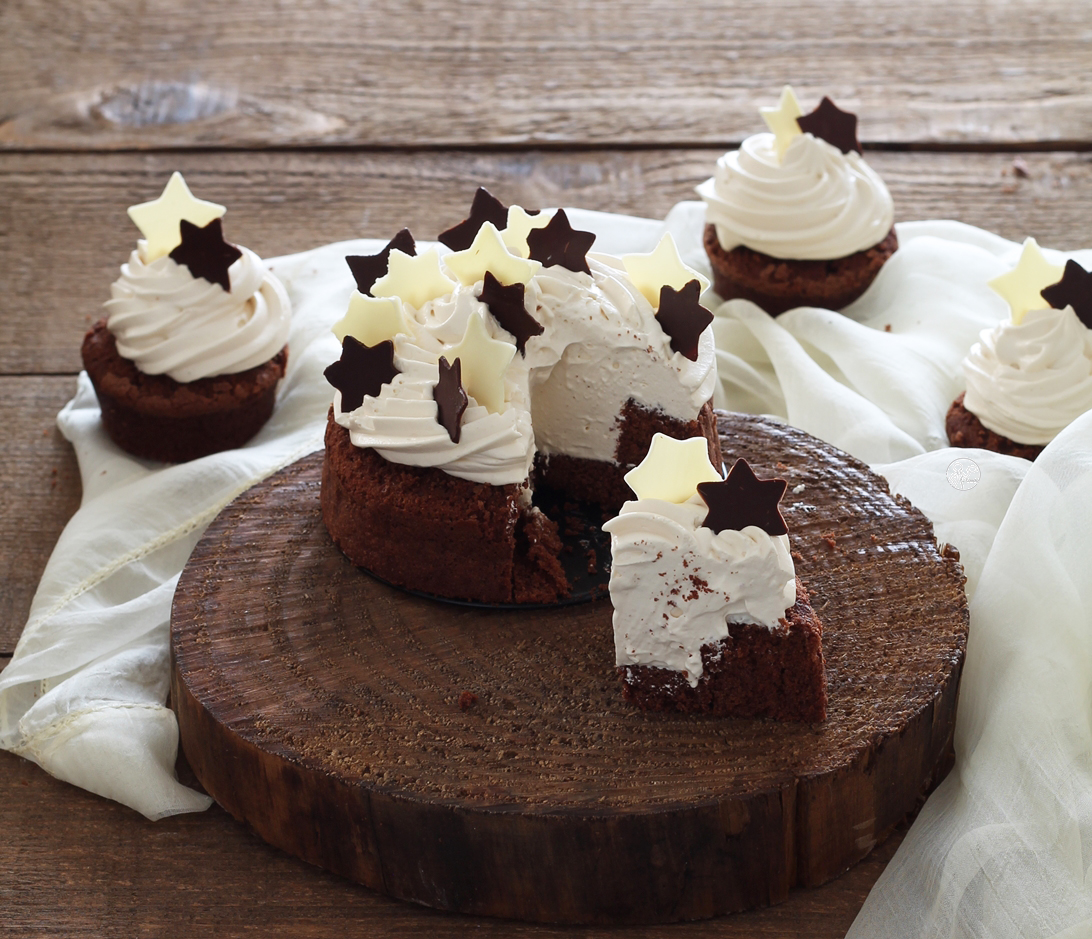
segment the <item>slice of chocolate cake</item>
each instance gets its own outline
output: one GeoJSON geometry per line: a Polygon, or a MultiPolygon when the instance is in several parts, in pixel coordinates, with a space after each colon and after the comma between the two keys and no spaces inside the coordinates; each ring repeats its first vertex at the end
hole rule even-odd
{"type": "Polygon", "coordinates": [[[626,479],[638,497],[603,527],[611,534],[613,563],[610,586],[618,670],[623,680],[625,697],[642,708],[814,722],[826,719],[827,692],[822,645],[822,625],[811,604],[808,592],[796,576],[786,526],[777,505],[787,486],[783,479],[758,480],[746,460],[738,459],[725,480],[704,457],[699,439],[681,442],[657,435],[646,459],[626,479]]]}

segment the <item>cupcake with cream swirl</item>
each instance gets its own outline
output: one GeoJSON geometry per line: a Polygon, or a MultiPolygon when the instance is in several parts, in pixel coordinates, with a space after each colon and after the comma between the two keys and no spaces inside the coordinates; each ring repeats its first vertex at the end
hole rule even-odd
{"type": "Polygon", "coordinates": [[[967,390],[954,401],[945,420],[951,445],[962,447],[979,447],[1032,460],[1070,423],[1092,406],[1092,276],[1071,259],[1064,267],[1049,263],[1032,237],[1027,239],[1016,267],[989,284],[1010,303],[1011,317],[983,332],[962,363],[967,390]]]}
{"type": "Polygon", "coordinates": [[[137,456],[167,462],[181,462],[243,445],[261,428],[272,413],[277,385],[285,371],[291,308],[285,288],[253,251],[224,241],[221,224],[224,207],[194,198],[181,175],[175,172],[158,200],[131,207],[128,213],[143,235],[112,288],[106,314],[87,334],[82,347],[83,363],[99,398],[104,428],[116,445],[137,456]]]}
{"type": "Polygon", "coordinates": [[[718,160],[715,174],[696,189],[707,205],[704,241],[714,274],[714,289],[723,299],[748,298],[774,316],[797,306],[811,305],[840,310],[861,295],[897,247],[892,197],[881,179],[862,157],[856,135],[856,117],[838,109],[827,97],[811,114],[804,115],[790,86],[785,86],[778,107],[760,109],[771,132],[754,135],[718,160]]]}

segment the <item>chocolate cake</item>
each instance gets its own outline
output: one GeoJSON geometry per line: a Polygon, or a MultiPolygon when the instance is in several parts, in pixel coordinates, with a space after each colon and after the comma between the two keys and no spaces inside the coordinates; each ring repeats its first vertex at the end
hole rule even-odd
{"type": "Polygon", "coordinates": [[[986,428],[977,417],[964,406],[965,391],[957,397],[948,410],[945,425],[950,445],[954,447],[984,449],[1007,455],[1033,460],[1042,452],[1044,446],[1018,443],[986,428]]]}
{"type": "Polygon", "coordinates": [[[770,718],[782,721],[820,722],[826,718],[827,692],[822,643],[822,625],[812,606],[807,591],[797,577],[795,606],[786,611],[783,623],[773,629],[750,623],[731,623],[729,638],[703,645],[700,650],[704,678],[693,688],[682,673],[664,668],[635,665],[619,667],[625,698],[645,710],[691,713],[699,712],[744,718],[770,718]]]}
{"type": "Polygon", "coordinates": [[[321,496],[324,518],[331,536],[348,558],[393,585],[411,585],[430,594],[487,603],[546,603],[568,595],[568,583],[558,559],[561,547],[556,524],[542,513],[524,508],[519,485],[493,486],[461,479],[438,471],[388,462],[372,450],[353,447],[347,431],[335,422],[331,413],[326,430],[321,496]]]}
{"type": "Polygon", "coordinates": [[[892,197],[881,179],[863,159],[856,132],[857,118],[825,98],[811,114],[804,115],[790,86],[785,86],[778,107],[759,109],[771,132],[749,136],[738,149],[719,158],[714,175],[697,188],[707,207],[703,242],[713,270],[713,288],[725,300],[740,298],[755,302],[773,317],[800,305],[840,310],[861,296],[897,248],[892,197]]]}
{"type": "Polygon", "coordinates": [[[724,300],[740,298],[753,301],[773,317],[798,306],[813,306],[840,311],[863,294],[888,258],[897,250],[898,242],[894,228],[878,244],[845,257],[828,260],[788,260],[769,256],[740,244],[727,252],[718,242],[715,226],[707,224],[704,233],[704,244],[712,266],[714,291],[724,300]]]}
{"type": "Polygon", "coordinates": [[[105,431],[119,447],[141,458],[169,462],[182,462],[243,445],[256,434],[272,414],[277,386],[287,366],[287,345],[270,361],[240,373],[180,383],[165,375],[145,375],[129,360],[117,353],[116,341],[103,319],[95,323],[85,336],[81,351],[84,366],[98,396],[105,431]]]}
{"type": "Polygon", "coordinates": [[[784,478],[759,479],[745,459],[738,459],[725,479],[705,458],[701,438],[682,442],[656,436],[645,460],[625,478],[636,497],[603,527],[611,535],[612,569],[609,587],[614,610],[615,657],[626,698],[645,709],[709,713],[747,718],[768,717],[780,720],[822,721],[826,716],[827,695],[822,642],[824,629],[810,602],[808,591],[796,574],[786,524],[777,506],[787,486],[784,478]]]}
{"type": "Polygon", "coordinates": [[[533,215],[479,190],[468,219],[439,236],[453,253],[418,252],[412,236],[404,230],[375,256],[348,258],[357,286],[344,319],[334,326],[343,354],[325,373],[336,390],[328,430],[321,506],[331,537],[354,563],[397,586],[454,600],[487,603],[542,603],[565,599],[571,588],[560,564],[557,525],[536,506],[536,490],[563,507],[568,502],[594,506],[597,515],[613,515],[627,496],[624,478],[658,431],[678,437],[703,436],[709,460],[721,460],[711,401],[716,375],[710,313],[697,301],[707,282],[683,264],[668,235],[651,254],[615,258],[587,255],[595,235],[572,229],[563,210],[533,215]]]}
{"type": "Polygon", "coordinates": [[[266,423],[274,407],[277,384],[286,371],[290,304],[284,288],[252,251],[224,241],[221,219],[225,208],[193,197],[180,174],[174,173],[158,200],[131,207],[128,213],[144,234],[111,289],[107,318],[96,323],[85,337],[82,349],[84,366],[98,395],[104,428],[115,444],[138,457],[179,463],[245,444],[266,423]]]}
{"type": "Polygon", "coordinates": [[[1092,407],[1092,275],[1070,258],[1063,267],[1049,262],[1033,238],[1026,239],[1016,266],[987,284],[1009,303],[1010,318],[982,331],[961,364],[967,389],[952,404],[945,420],[951,446],[983,448],[1033,461],[1057,434],[1092,407]]]}

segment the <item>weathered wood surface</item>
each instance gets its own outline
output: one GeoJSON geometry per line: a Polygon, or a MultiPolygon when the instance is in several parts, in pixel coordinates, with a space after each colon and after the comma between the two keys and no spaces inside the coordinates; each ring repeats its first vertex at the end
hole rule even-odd
{"type": "MultiPolygon", "coordinates": [[[[669,151],[300,153],[220,153],[101,154],[90,163],[85,154],[0,154],[0,374],[77,372],[80,341],[92,317],[99,317],[120,264],[127,259],[139,234],[125,215],[126,206],[158,196],[170,171],[181,168],[195,193],[229,206],[224,225],[229,237],[267,257],[356,237],[388,237],[407,224],[420,239],[431,238],[464,217],[476,185],[486,183],[502,200],[537,207],[559,204],[661,218],[676,201],[694,197],[693,186],[709,175],[720,150],[669,151]]],[[[868,157],[892,189],[898,219],[955,218],[1019,241],[1032,234],[1045,246],[1074,249],[1092,244],[1092,155],[1073,153],[1011,155],[869,152],[868,157]]]]}
{"type": "Polygon", "coordinates": [[[79,505],[80,487],[78,469],[72,448],[56,428],[55,415],[75,391],[74,376],[0,376],[0,399],[3,403],[4,417],[0,424],[0,533],[0,643],[0,655],[11,654],[22,628],[39,578],[63,526],[79,505]]]}
{"type": "MultiPolygon", "coordinates": [[[[267,845],[215,806],[207,812],[149,822],[130,810],[53,779],[25,760],[0,751],[0,886],[4,934],[13,937],[47,936],[128,939],[138,936],[228,939],[245,936],[336,937],[355,936],[386,939],[574,939],[573,929],[440,913],[391,899],[314,868],[267,845]]],[[[864,897],[904,836],[901,830],[840,879],[822,889],[798,889],[779,907],[669,929],[678,939],[842,939],[864,897]]],[[[580,939],[664,939],[665,926],[620,930],[580,929],[580,939]]]]}
{"type": "Polygon", "coordinates": [[[1092,6],[1071,0],[974,0],[953,5],[949,0],[857,0],[841,3],[800,0],[724,4],[720,0],[556,3],[429,0],[268,4],[259,1],[133,4],[118,0],[58,5],[50,0],[10,0],[0,8],[4,53],[0,60],[0,147],[76,149],[305,145],[418,146],[521,144],[691,145],[736,141],[759,128],[756,110],[791,80],[807,103],[827,93],[862,116],[861,139],[886,142],[1003,143],[1078,141],[1092,138],[1092,81],[1088,69],[1092,6]]]}
{"type": "MultiPolygon", "coordinates": [[[[383,236],[407,221],[427,236],[459,215],[473,186],[484,180],[512,201],[571,204],[657,217],[689,191],[724,145],[760,128],[755,110],[791,80],[807,102],[826,92],[861,114],[861,139],[894,147],[1087,150],[1092,144],[1088,62],[1092,6],[1068,0],[932,0],[910,5],[898,0],[780,0],[766,4],[651,1],[641,6],[602,0],[565,5],[512,2],[300,0],[291,4],[187,4],[8,0],[0,12],[0,293],[0,388],[7,406],[0,427],[0,538],[0,667],[13,648],[47,555],[80,496],[74,457],[53,426],[53,415],[71,392],[80,335],[134,241],[123,209],[153,194],[176,165],[229,207],[228,232],[268,256],[356,235],[383,236]],[[103,153],[117,149],[179,148],[175,153],[103,153]],[[331,146],[325,153],[273,149],[331,146]]],[[[24,760],[0,752],[0,862],[4,928],[13,935],[304,935],[564,937],[569,931],[430,913],[359,889],[271,850],[219,811],[151,824],[125,809],[53,780],[24,760]]],[[[901,218],[952,216],[1017,239],[1032,233],[1053,247],[1087,247],[1092,241],[1088,155],[1023,153],[1029,177],[1014,174],[1012,153],[873,153],[868,154],[895,191],[901,218]]],[[[841,937],[897,844],[895,837],[842,877],[822,889],[796,891],[782,906],[671,930],[697,937],[841,937]]],[[[661,936],[657,926],[626,935],[661,936]]],[[[582,929],[596,939],[617,933],[582,929]]]]}
{"type": "Polygon", "coordinates": [[[212,523],[182,574],[172,610],[172,696],[187,759],[208,792],[273,845],[385,893],[442,909],[541,922],[636,924],[697,919],[783,902],[794,884],[824,884],[861,859],[910,812],[947,764],[967,631],[962,569],[938,552],[931,527],[919,511],[902,507],[864,466],[800,431],[757,417],[723,414],[719,423],[724,451],[806,493],[784,503],[797,568],[823,621],[829,700],[827,719],[818,725],[639,712],[623,700],[615,669],[610,605],[605,601],[556,609],[484,612],[416,598],[360,573],[329,539],[318,508],[322,453],[309,456],[245,492],[212,523]]]}

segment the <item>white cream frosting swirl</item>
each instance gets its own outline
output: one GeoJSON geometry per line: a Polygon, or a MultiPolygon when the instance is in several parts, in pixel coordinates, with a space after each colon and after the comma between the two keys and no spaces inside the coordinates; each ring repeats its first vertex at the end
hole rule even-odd
{"type": "Polygon", "coordinates": [[[711,328],[702,335],[696,362],[670,349],[670,338],[663,332],[650,305],[609,258],[589,258],[590,275],[555,266],[542,269],[526,285],[525,308],[544,328],[543,334],[527,339],[525,356],[517,352],[505,372],[504,408],[493,414],[472,398],[463,416],[459,442],[454,444],[438,422],[433,390],[438,378],[437,358],[462,339],[471,315],[481,311],[490,338],[511,342],[515,339],[499,325],[478,297],[483,285],[458,286],[449,294],[424,304],[419,310],[403,306],[408,332],[394,337],[395,364],[402,372],[350,414],[341,410],[340,394],[335,395],[334,419],[349,430],[354,446],[371,448],[392,462],[440,468],[457,477],[494,485],[521,484],[527,479],[536,451],[561,453],[612,462],[619,434],[617,417],[629,398],[682,420],[693,420],[712,395],[716,379],[715,356],[711,328]]]}
{"type": "Polygon", "coordinates": [[[1030,310],[1017,325],[1008,320],[982,332],[962,364],[967,383],[964,405],[988,429],[1019,443],[1045,445],[1078,416],[1092,408],[1092,331],[1084,326],[1071,306],[1061,309],[1030,310]]]}
{"type": "Polygon", "coordinates": [[[884,183],[857,152],[842,153],[838,148],[806,132],[794,138],[780,161],[776,152],[774,134],[762,133],[746,138],[739,150],[726,153],[718,159],[714,175],[696,188],[707,207],[706,220],[715,226],[719,242],[726,251],[741,245],[774,257],[792,260],[829,260],[844,257],[876,245],[891,231],[894,218],[893,200],[884,183]]]}
{"type": "Polygon", "coordinates": [[[111,286],[112,299],[106,302],[108,327],[115,337],[120,355],[133,361],[141,372],[150,375],[166,374],[180,383],[244,371],[272,359],[287,343],[292,308],[285,289],[254,252],[241,246],[242,256],[229,267],[230,291],[191,274],[189,268],[166,256],[146,264],[138,247],[121,268],[121,277],[111,286]]]}
{"type": "Polygon", "coordinates": [[[602,526],[611,536],[613,562],[609,586],[614,612],[613,618],[617,665],[649,665],[684,672],[690,685],[695,687],[703,672],[700,650],[703,645],[729,637],[731,623],[758,623],[772,630],[796,602],[795,573],[787,535],[772,536],[756,526],[716,533],[702,526],[708,507],[697,494],[681,505],[654,499],[626,502],[619,515],[602,526]]]}

